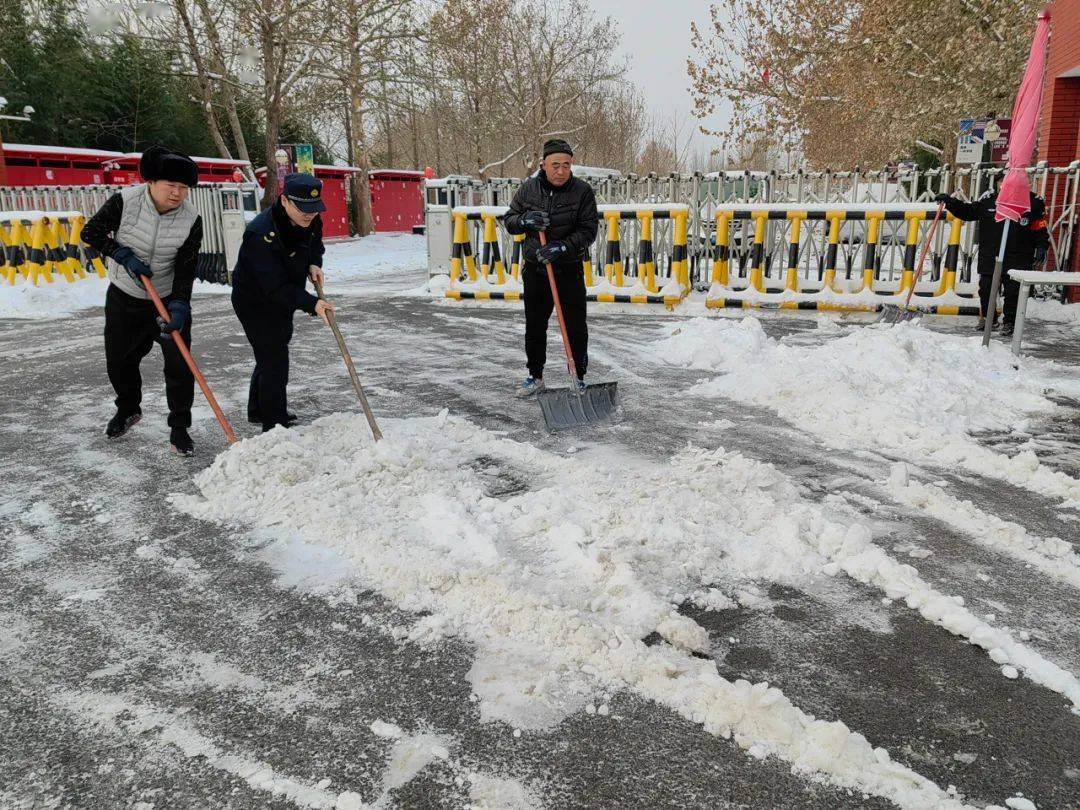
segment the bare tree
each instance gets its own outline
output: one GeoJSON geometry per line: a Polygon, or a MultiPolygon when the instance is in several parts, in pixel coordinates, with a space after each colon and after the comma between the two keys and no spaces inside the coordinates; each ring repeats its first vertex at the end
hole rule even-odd
{"type": "Polygon", "coordinates": [[[715,112],[720,99],[726,98],[734,108],[730,126],[719,134],[729,141],[766,137],[774,150],[799,142],[811,165],[878,163],[910,153],[916,138],[943,145],[951,141],[959,117],[1007,107],[1019,81],[1039,0],[732,0],[712,5],[710,21],[705,30],[692,26],[694,57],[688,63],[696,114],[703,119],[715,112]]]}

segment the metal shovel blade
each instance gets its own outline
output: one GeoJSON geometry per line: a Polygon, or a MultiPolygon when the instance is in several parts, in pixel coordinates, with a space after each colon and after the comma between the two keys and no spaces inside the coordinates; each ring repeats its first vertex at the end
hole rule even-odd
{"type": "Polygon", "coordinates": [[[889,304],[883,306],[879,322],[891,325],[916,319],[923,314],[921,311],[904,306],[889,304]]]}
{"type": "Polygon", "coordinates": [[[545,389],[538,392],[537,396],[547,427],[552,430],[599,423],[615,419],[617,412],[617,382],[589,385],[580,393],[571,389],[545,389]]]}

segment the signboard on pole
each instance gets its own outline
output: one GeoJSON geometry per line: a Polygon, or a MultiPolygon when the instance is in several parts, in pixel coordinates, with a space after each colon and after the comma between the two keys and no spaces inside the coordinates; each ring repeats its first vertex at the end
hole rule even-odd
{"type": "Polygon", "coordinates": [[[300,173],[306,173],[314,176],[313,147],[311,144],[296,144],[294,148],[295,162],[295,170],[300,173]]]}
{"type": "Polygon", "coordinates": [[[1006,163],[1008,159],[1009,140],[1011,127],[1011,118],[1003,118],[988,122],[984,130],[985,141],[991,145],[991,155],[990,160],[995,163],[1006,163]]]}
{"type": "Polygon", "coordinates": [[[982,161],[985,143],[990,145],[989,160],[994,163],[1007,163],[1009,138],[1011,123],[1011,118],[999,119],[964,119],[960,121],[956,160],[957,164],[975,164],[982,161]]]}
{"type": "Polygon", "coordinates": [[[275,152],[275,158],[277,173],[278,194],[283,193],[285,175],[296,172],[296,166],[295,145],[289,144],[279,144],[275,152]]]}
{"type": "Polygon", "coordinates": [[[956,163],[969,165],[981,162],[984,140],[984,121],[976,119],[962,119],[960,123],[956,159],[956,163]]]}

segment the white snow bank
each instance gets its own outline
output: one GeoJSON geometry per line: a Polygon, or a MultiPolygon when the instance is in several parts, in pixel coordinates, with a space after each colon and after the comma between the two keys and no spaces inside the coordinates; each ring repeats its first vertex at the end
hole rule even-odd
{"type": "Polygon", "coordinates": [[[57,275],[52,285],[41,281],[35,286],[19,278],[13,286],[0,279],[0,318],[33,319],[46,320],[68,316],[82,309],[104,306],[105,294],[109,282],[95,275],[70,283],[57,275]]]}
{"type": "Polygon", "coordinates": [[[1080,325],[1080,303],[1072,304],[1063,304],[1057,301],[1029,299],[1026,317],[1030,319],[1058,323],[1080,325]]]}
{"type": "Polygon", "coordinates": [[[1065,378],[1066,368],[1026,357],[1020,369],[1006,346],[996,343],[984,350],[977,336],[966,337],[930,332],[915,322],[858,328],[841,337],[809,347],[768,338],[755,316],[741,319],[699,318],[663,327],[663,336],[652,349],[671,364],[716,371],[724,374],[691,389],[693,393],[730,398],[750,405],[764,406],[834,447],[880,449],[1001,479],[1052,497],[1080,500],[1080,481],[1042,465],[1032,451],[1024,451],[1010,458],[983,447],[970,437],[978,431],[1017,428],[1031,415],[1054,413],[1057,406],[1043,395],[1050,388],[1078,394],[1080,383],[1065,378]]]}
{"type": "Polygon", "coordinates": [[[959,601],[932,590],[910,566],[899,564],[870,542],[868,529],[834,522],[821,506],[803,501],[794,485],[773,468],[732,453],[686,449],[666,464],[598,453],[563,458],[482,430],[444,413],[436,418],[387,422],[386,440],[374,445],[360,416],[333,415],[300,430],[277,430],[234,445],[195,479],[204,497],[172,495],[172,503],[201,518],[246,524],[287,541],[332,547],[352,563],[359,586],[377,591],[402,609],[427,613],[409,632],[415,642],[451,634],[469,639],[478,655],[469,676],[482,703],[482,716],[526,727],[541,714],[553,723],[601,690],[630,689],[761,755],[776,754],[800,772],[824,776],[834,783],[888,798],[903,807],[961,807],[960,803],[840,722],[815,721],[768,684],[720,678],[714,662],[690,655],[711,646],[705,629],[677,612],[676,605],[702,594],[733,593],[753,580],[795,582],[843,570],[976,643],[999,651],[1031,677],[1080,700],[1074,678],[968,613],[959,601]],[[484,495],[485,481],[510,474],[529,482],[526,491],[500,498],[484,495]],[[642,640],[655,632],[669,643],[648,647],[642,640]]]}
{"type": "Polygon", "coordinates": [[[425,236],[408,233],[376,233],[361,239],[352,239],[327,244],[324,259],[324,269],[328,296],[336,283],[361,281],[375,277],[396,276],[405,277],[411,272],[427,269],[427,245],[425,236]]]}
{"type": "MultiPolygon", "coordinates": [[[[363,292],[369,283],[379,292],[394,292],[398,286],[402,290],[417,286],[426,275],[427,259],[425,237],[410,234],[378,233],[365,238],[327,244],[324,258],[327,295],[332,296],[336,291],[363,292]]],[[[68,316],[83,309],[103,307],[108,281],[95,275],[69,283],[58,275],[52,285],[42,281],[35,287],[19,277],[13,286],[0,279],[0,318],[35,319],[47,320],[68,316]]],[[[231,286],[196,282],[193,293],[195,298],[208,294],[231,294],[231,286]]]]}

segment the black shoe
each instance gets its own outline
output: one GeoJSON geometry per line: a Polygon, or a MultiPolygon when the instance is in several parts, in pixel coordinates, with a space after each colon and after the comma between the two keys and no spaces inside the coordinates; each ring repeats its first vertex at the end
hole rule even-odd
{"type": "Polygon", "coordinates": [[[975,326],[975,331],[979,332],[983,332],[985,329],[985,318],[980,317],[978,321],[976,328],[975,326]]]}
{"type": "MultiPolygon", "coordinates": [[[[298,422],[298,418],[296,414],[290,413],[286,414],[285,426],[290,427],[298,422]]],[[[263,425],[263,420],[261,415],[255,415],[248,413],[248,419],[249,423],[263,425]]]]}
{"type": "Polygon", "coordinates": [[[108,423],[105,432],[106,436],[111,439],[118,438],[123,435],[141,419],[141,413],[125,414],[118,412],[108,423]]]}
{"type": "Polygon", "coordinates": [[[1001,336],[1004,338],[1009,338],[1013,336],[1014,332],[1014,324],[1010,323],[1005,323],[1001,331],[1001,336]]]}
{"type": "Polygon", "coordinates": [[[192,439],[185,428],[175,427],[170,430],[170,443],[173,451],[182,456],[189,457],[195,455],[195,448],[192,439]]]}

